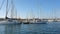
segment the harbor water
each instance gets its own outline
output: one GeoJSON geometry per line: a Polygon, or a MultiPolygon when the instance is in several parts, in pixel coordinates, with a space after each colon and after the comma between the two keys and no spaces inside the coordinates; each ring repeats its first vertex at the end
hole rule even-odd
{"type": "Polygon", "coordinates": [[[60,34],[60,22],[48,22],[50,23],[42,24],[26,24],[14,25],[0,25],[0,34],[60,34]]]}

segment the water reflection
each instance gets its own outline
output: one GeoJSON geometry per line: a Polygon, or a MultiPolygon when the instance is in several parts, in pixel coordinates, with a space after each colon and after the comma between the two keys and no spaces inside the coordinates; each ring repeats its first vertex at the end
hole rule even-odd
{"type": "Polygon", "coordinates": [[[5,25],[5,34],[20,34],[20,31],[21,25],[5,25]]]}
{"type": "Polygon", "coordinates": [[[23,24],[19,25],[4,25],[5,27],[5,34],[37,34],[39,32],[35,30],[37,30],[36,26],[35,26],[31,24],[23,24]]]}
{"type": "Polygon", "coordinates": [[[60,32],[60,23],[49,23],[45,24],[26,24],[14,25],[0,25],[0,34],[59,34],[60,32]]]}

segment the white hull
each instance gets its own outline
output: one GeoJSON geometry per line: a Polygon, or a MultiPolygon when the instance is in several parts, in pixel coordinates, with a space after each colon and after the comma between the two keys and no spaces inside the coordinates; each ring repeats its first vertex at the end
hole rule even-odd
{"type": "Polygon", "coordinates": [[[46,24],[48,22],[31,22],[31,24],[46,24]]]}
{"type": "Polygon", "coordinates": [[[20,22],[16,22],[12,21],[14,22],[6,21],[1,21],[0,24],[8,24],[6,25],[13,24],[20,24],[20,22]]]}

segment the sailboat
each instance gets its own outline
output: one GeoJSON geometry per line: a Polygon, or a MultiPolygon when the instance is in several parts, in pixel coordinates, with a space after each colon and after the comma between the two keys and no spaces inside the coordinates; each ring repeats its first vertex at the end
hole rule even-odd
{"type": "MultiPolygon", "coordinates": [[[[22,24],[17,20],[13,20],[13,18],[9,18],[7,17],[8,11],[8,0],[7,0],[6,11],[5,21],[1,21],[0,24],[9,24],[7,25],[12,24],[22,24]]],[[[13,1],[14,0],[11,0],[12,5],[13,3],[13,1]]],[[[12,6],[13,9],[13,4],[12,6]]],[[[12,10],[11,9],[11,11],[12,11],[12,10]]]]}
{"type": "Polygon", "coordinates": [[[58,22],[56,17],[53,21],[54,22],[58,22]]]}
{"type": "Polygon", "coordinates": [[[46,24],[48,22],[40,19],[36,19],[31,22],[29,23],[34,24],[46,24]]]}
{"type": "Polygon", "coordinates": [[[30,23],[28,19],[27,18],[25,23],[24,21],[23,24],[29,24],[30,23]]]}
{"type": "MultiPolygon", "coordinates": [[[[46,20],[40,19],[39,20],[39,15],[38,18],[33,17],[32,22],[29,23],[34,24],[46,24],[48,22],[46,20]]],[[[34,16],[34,15],[33,14],[33,16],[34,16]]]]}

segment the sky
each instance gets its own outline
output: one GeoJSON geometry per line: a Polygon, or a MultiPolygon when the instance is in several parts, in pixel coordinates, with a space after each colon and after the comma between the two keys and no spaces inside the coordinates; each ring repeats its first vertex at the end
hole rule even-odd
{"type": "MultiPolygon", "coordinates": [[[[14,2],[14,6],[16,12],[17,10],[17,17],[20,18],[60,18],[60,0],[13,0],[14,2]]],[[[4,18],[6,14],[6,0],[4,0],[4,4],[3,5],[1,9],[0,10],[0,18],[4,18]]],[[[11,9],[11,6],[10,1],[12,0],[9,0],[9,9],[11,9]]],[[[8,17],[12,17],[9,15],[11,15],[10,11],[9,10],[8,17]]],[[[0,0],[0,8],[2,3],[3,0],[0,0]]],[[[14,16],[15,16],[15,15],[14,14],[14,16]]]]}

